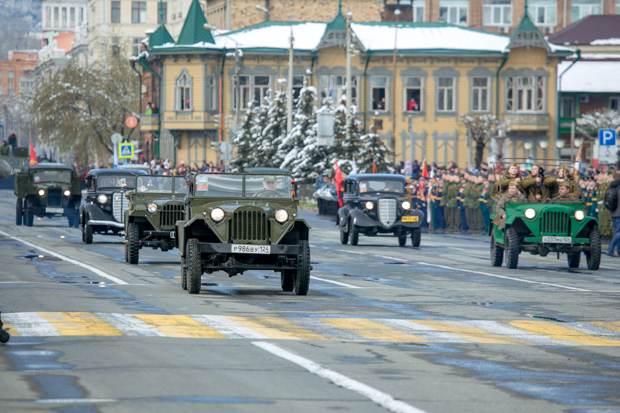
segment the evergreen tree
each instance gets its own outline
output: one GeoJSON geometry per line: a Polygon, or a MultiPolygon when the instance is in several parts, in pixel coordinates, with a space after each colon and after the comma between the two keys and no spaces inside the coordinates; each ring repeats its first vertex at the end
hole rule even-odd
{"type": "Polygon", "coordinates": [[[359,171],[363,173],[372,173],[373,161],[377,167],[377,173],[387,172],[387,165],[385,162],[386,157],[390,155],[390,151],[377,133],[370,132],[360,138],[361,146],[358,154],[359,158],[355,158],[359,171]]]}
{"type": "Polygon", "coordinates": [[[285,92],[278,90],[274,99],[271,100],[268,108],[267,123],[262,133],[258,147],[258,166],[270,167],[279,165],[274,165],[274,158],[280,144],[286,135],[287,120],[286,105],[286,96],[285,92]]]}
{"type": "Polygon", "coordinates": [[[236,148],[236,155],[231,164],[234,171],[242,171],[251,165],[253,158],[252,145],[253,141],[252,130],[255,115],[254,102],[249,102],[247,110],[240,125],[240,127],[233,140],[233,143],[236,148]]]}
{"type": "Polygon", "coordinates": [[[304,142],[307,136],[314,132],[312,130],[317,121],[315,111],[316,109],[315,104],[317,92],[315,88],[310,86],[302,89],[298,98],[291,131],[279,145],[276,155],[275,164],[279,163],[281,168],[291,168],[300,154],[304,147],[304,142]]]}
{"type": "Polygon", "coordinates": [[[271,101],[271,93],[269,92],[267,96],[263,100],[259,106],[253,109],[253,119],[250,130],[251,136],[249,147],[251,156],[247,163],[247,167],[254,167],[265,166],[261,163],[263,158],[260,147],[262,143],[263,132],[268,122],[268,114],[271,101]]]}

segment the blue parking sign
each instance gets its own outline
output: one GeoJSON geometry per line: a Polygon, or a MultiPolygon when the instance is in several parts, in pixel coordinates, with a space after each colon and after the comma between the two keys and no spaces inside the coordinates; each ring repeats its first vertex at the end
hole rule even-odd
{"type": "Polygon", "coordinates": [[[615,146],[616,144],[616,131],[613,129],[599,129],[599,145],[602,146],[615,146]]]}

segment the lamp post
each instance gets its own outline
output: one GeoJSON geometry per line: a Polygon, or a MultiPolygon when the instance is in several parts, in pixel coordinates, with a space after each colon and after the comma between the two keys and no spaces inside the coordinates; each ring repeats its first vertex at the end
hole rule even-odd
{"type": "Polygon", "coordinates": [[[291,24],[291,30],[289,42],[290,42],[289,47],[288,77],[287,86],[287,133],[290,133],[292,126],[292,104],[293,96],[292,92],[293,88],[293,75],[294,43],[293,29],[291,24]]]}
{"type": "Polygon", "coordinates": [[[395,150],[396,142],[396,119],[397,121],[396,112],[396,81],[397,59],[397,38],[399,17],[401,13],[400,9],[395,9],[394,13],[396,17],[395,20],[394,45],[393,57],[392,94],[392,102],[391,106],[392,114],[392,133],[390,145],[390,149],[393,151],[395,150]]]}
{"type": "Polygon", "coordinates": [[[353,17],[352,13],[348,12],[346,15],[347,28],[346,33],[346,106],[345,127],[346,139],[350,140],[351,135],[350,120],[351,112],[352,96],[352,86],[351,63],[351,49],[352,45],[351,40],[351,21],[353,17]]]}

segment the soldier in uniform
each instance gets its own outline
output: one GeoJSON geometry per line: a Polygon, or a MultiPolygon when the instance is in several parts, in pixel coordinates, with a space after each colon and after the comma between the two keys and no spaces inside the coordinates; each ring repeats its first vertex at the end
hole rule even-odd
{"type": "Polygon", "coordinates": [[[570,175],[568,166],[563,165],[558,172],[557,177],[549,177],[544,180],[544,184],[549,190],[551,199],[557,197],[559,193],[558,189],[561,182],[565,182],[569,183],[570,193],[574,198],[579,199],[581,198],[581,192],[578,183],[573,180],[571,175],[570,175]]]}
{"type": "Polygon", "coordinates": [[[609,237],[613,236],[613,230],[611,216],[604,204],[605,193],[608,189],[611,182],[611,176],[607,174],[601,173],[598,178],[599,180],[599,189],[597,193],[598,205],[598,216],[600,232],[603,237],[609,237]]]}
{"type": "Polygon", "coordinates": [[[498,229],[502,230],[505,228],[505,224],[506,212],[505,213],[506,204],[512,202],[526,202],[526,198],[519,192],[519,183],[515,180],[509,182],[508,187],[507,193],[502,196],[497,204],[496,209],[497,214],[494,220],[494,224],[498,225],[498,229]]]}
{"type": "Polygon", "coordinates": [[[591,206],[588,210],[587,214],[591,217],[597,217],[598,213],[598,209],[597,186],[597,182],[592,179],[588,180],[588,184],[590,192],[590,200],[592,205],[591,206]]]}
{"type": "Polygon", "coordinates": [[[504,173],[501,179],[498,184],[500,191],[500,196],[506,194],[508,191],[509,184],[513,181],[517,183],[519,191],[523,190],[522,189],[522,178],[519,171],[519,167],[517,163],[511,163],[508,168],[504,173]]]}
{"type": "Polygon", "coordinates": [[[489,230],[490,212],[488,205],[488,196],[489,182],[484,180],[482,190],[480,194],[479,201],[479,205],[482,217],[482,221],[485,234],[488,234],[489,230]]]}
{"type": "Polygon", "coordinates": [[[263,181],[263,190],[253,195],[253,197],[270,198],[278,198],[283,196],[280,194],[276,191],[277,185],[277,181],[275,176],[264,176],[263,181]]]}
{"type": "Polygon", "coordinates": [[[443,186],[441,189],[442,193],[441,197],[439,201],[439,206],[443,212],[445,223],[445,229],[450,229],[450,226],[448,214],[448,208],[447,204],[448,198],[448,191],[450,183],[448,174],[442,175],[443,186]]]}
{"type": "Polygon", "coordinates": [[[571,184],[565,181],[564,181],[559,183],[558,184],[558,194],[557,196],[552,198],[552,200],[577,200],[580,199],[570,194],[571,188],[571,184]]]}
{"type": "Polygon", "coordinates": [[[459,184],[455,181],[459,179],[454,175],[449,175],[449,184],[447,188],[446,201],[446,214],[448,229],[452,231],[457,231],[460,225],[460,219],[458,214],[457,205],[457,193],[458,191],[457,186],[459,184]]]}
{"type": "Polygon", "coordinates": [[[445,224],[444,207],[442,206],[443,196],[443,179],[439,179],[433,189],[432,195],[434,206],[434,211],[433,220],[438,225],[434,228],[441,231],[445,230],[445,224]]]}
{"type": "Polygon", "coordinates": [[[544,176],[544,170],[542,166],[538,164],[532,164],[532,172],[530,176],[522,180],[522,187],[526,196],[528,200],[533,201],[542,201],[548,198],[548,190],[546,186],[544,186],[545,177],[544,176]]]}
{"type": "Polygon", "coordinates": [[[457,207],[459,211],[461,223],[461,232],[467,233],[468,229],[468,223],[464,203],[465,181],[463,177],[458,184],[460,185],[457,196],[457,207]]]}

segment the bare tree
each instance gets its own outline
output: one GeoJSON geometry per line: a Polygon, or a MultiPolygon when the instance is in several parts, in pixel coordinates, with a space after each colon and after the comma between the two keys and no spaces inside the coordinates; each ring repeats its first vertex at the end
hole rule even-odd
{"type": "Polygon", "coordinates": [[[506,120],[502,121],[492,114],[470,114],[462,114],[459,120],[467,129],[470,134],[475,147],[474,157],[474,161],[476,168],[480,169],[484,150],[491,137],[496,136],[501,132],[506,132],[510,130],[510,123],[506,120]]]}

